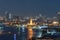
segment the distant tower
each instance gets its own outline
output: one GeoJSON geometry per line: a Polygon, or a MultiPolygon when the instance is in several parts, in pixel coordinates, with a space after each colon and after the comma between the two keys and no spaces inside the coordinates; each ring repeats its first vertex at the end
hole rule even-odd
{"type": "Polygon", "coordinates": [[[9,14],[9,20],[13,19],[12,18],[12,14],[10,12],[9,14]]]}
{"type": "Polygon", "coordinates": [[[27,23],[27,28],[28,26],[31,27],[36,25],[35,21],[34,23],[32,18],[31,17],[29,23],[27,23]]]}
{"type": "Polygon", "coordinates": [[[39,14],[39,17],[42,17],[42,14],[39,14]]]}
{"type": "Polygon", "coordinates": [[[33,23],[32,18],[30,18],[30,23],[32,26],[33,23]]]}
{"type": "Polygon", "coordinates": [[[6,10],[5,15],[7,21],[10,20],[11,20],[12,16],[12,14],[7,12],[6,10]]]}

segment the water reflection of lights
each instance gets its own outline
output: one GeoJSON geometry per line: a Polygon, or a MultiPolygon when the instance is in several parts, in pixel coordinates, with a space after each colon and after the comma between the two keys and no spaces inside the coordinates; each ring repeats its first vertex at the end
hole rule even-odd
{"type": "Polygon", "coordinates": [[[39,26],[35,26],[31,29],[41,29],[41,27],[39,26]]]}
{"type": "Polygon", "coordinates": [[[42,37],[42,33],[41,26],[34,26],[33,29],[33,34],[34,32],[33,37],[39,38],[42,37]]]}
{"type": "Polygon", "coordinates": [[[39,38],[42,37],[42,32],[38,33],[37,37],[39,38]]]}
{"type": "Polygon", "coordinates": [[[26,31],[25,30],[25,26],[23,25],[20,27],[22,28],[22,32],[26,31]]]}
{"type": "Polygon", "coordinates": [[[0,31],[0,34],[3,34],[3,31],[0,31]]]}
{"type": "Polygon", "coordinates": [[[7,32],[10,34],[11,34],[11,32],[7,32]]]}
{"type": "Polygon", "coordinates": [[[30,39],[33,37],[33,30],[31,29],[32,28],[28,29],[29,40],[30,39]]]}
{"type": "Polygon", "coordinates": [[[16,40],[16,34],[14,34],[14,40],[16,40]]]}
{"type": "Polygon", "coordinates": [[[33,29],[43,29],[49,27],[47,26],[34,26],[33,29]]]}
{"type": "Polygon", "coordinates": [[[57,32],[54,30],[49,30],[51,31],[47,30],[47,33],[53,35],[55,33],[57,32]]]}
{"type": "Polygon", "coordinates": [[[17,33],[20,33],[20,30],[21,28],[23,33],[25,30],[25,25],[19,25],[18,27],[17,25],[19,32],[17,33]]]}
{"type": "Polygon", "coordinates": [[[3,27],[0,26],[0,34],[3,34],[3,27]]]}

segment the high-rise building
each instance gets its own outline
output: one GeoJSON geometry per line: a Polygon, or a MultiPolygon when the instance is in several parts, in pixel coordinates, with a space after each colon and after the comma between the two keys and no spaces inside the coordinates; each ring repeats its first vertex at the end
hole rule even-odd
{"type": "Polygon", "coordinates": [[[6,20],[11,20],[12,18],[12,14],[7,12],[5,12],[6,20]]]}
{"type": "Polygon", "coordinates": [[[11,21],[12,18],[12,14],[10,12],[9,14],[9,18],[11,21]]]}

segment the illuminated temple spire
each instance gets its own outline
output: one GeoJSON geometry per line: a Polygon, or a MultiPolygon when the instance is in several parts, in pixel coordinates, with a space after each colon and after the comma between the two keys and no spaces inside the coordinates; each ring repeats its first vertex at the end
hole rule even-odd
{"type": "Polygon", "coordinates": [[[33,23],[32,18],[30,18],[30,23],[32,26],[33,23]]]}
{"type": "Polygon", "coordinates": [[[31,17],[29,23],[27,23],[27,26],[32,26],[36,25],[33,21],[33,19],[31,17]]]}

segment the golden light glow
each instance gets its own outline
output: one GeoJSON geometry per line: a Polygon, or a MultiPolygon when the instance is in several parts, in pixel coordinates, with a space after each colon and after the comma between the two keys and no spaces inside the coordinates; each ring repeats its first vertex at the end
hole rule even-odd
{"type": "Polygon", "coordinates": [[[53,26],[59,26],[59,22],[58,21],[54,21],[52,22],[53,26]]]}
{"type": "Polygon", "coordinates": [[[51,24],[59,24],[59,22],[55,21],[51,24]]]}
{"type": "Polygon", "coordinates": [[[32,25],[36,25],[33,21],[31,17],[29,23],[27,23],[27,25],[32,26],[32,25]]]}
{"type": "Polygon", "coordinates": [[[33,31],[30,27],[30,29],[28,29],[28,35],[30,36],[28,36],[30,40],[33,36],[33,31]]]}

